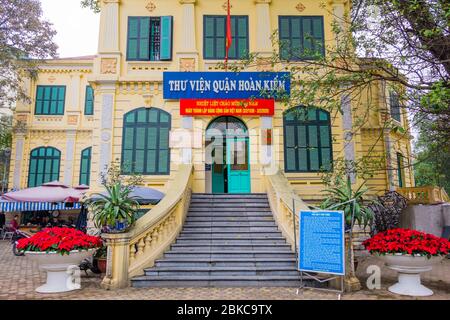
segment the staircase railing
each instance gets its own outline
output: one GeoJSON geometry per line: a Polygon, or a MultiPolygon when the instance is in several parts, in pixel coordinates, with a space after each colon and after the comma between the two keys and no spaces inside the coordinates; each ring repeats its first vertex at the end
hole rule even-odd
{"type": "Polygon", "coordinates": [[[410,204],[434,204],[446,202],[450,202],[449,197],[443,188],[438,187],[434,186],[426,186],[422,187],[413,187],[397,188],[396,191],[402,195],[407,199],[410,204]]]}
{"type": "Polygon", "coordinates": [[[144,268],[153,266],[156,259],[160,258],[175,240],[182,228],[188,211],[192,192],[193,174],[193,166],[185,164],[179,166],[179,170],[174,179],[169,182],[168,190],[165,196],[158,204],[142,217],[138,220],[133,228],[130,232],[121,234],[103,234],[108,250],[106,275],[102,282],[102,287],[106,289],[115,289],[129,286],[129,279],[134,276],[142,274],[144,268]]]}
{"type": "Polygon", "coordinates": [[[282,233],[286,238],[294,251],[296,247],[296,239],[298,230],[296,226],[298,226],[298,214],[294,214],[294,201],[295,203],[295,211],[298,212],[301,210],[308,210],[308,206],[303,201],[293,190],[284,174],[280,170],[274,175],[265,176],[265,185],[271,209],[282,233]]]}

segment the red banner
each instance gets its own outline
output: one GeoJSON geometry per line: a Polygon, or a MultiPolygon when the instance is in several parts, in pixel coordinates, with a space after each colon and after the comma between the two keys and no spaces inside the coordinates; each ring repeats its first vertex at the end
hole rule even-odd
{"type": "Polygon", "coordinates": [[[252,100],[230,99],[180,99],[180,115],[189,116],[217,116],[221,115],[240,116],[274,116],[274,99],[256,99],[252,100]]]}

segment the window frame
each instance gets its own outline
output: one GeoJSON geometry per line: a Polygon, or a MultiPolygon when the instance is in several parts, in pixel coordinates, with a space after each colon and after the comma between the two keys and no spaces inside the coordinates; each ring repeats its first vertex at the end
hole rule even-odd
{"type": "Polygon", "coordinates": [[[333,149],[332,130],[331,117],[330,113],[323,109],[315,107],[298,106],[287,110],[283,114],[283,142],[284,164],[284,171],[287,173],[308,173],[329,172],[333,171],[333,149]],[[307,170],[299,170],[299,163],[298,151],[295,153],[295,170],[289,169],[288,170],[286,136],[287,138],[286,130],[288,125],[294,125],[294,142],[296,147],[295,150],[298,150],[298,146],[299,142],[298,127],[303,125],[305,128],[305,140],[307,143],[306,150],[307,162],[306,164],[307,170]],[[329,167],[327,170],[323,170],[322,149],[327,147],[322,147],[321,144],[322,144],[320,132],[320,127],[326,125],[329,127],[329,133],[328,137],[330,146],[329,145],[330,161],[329,167]],[[319,166],[318,170],[311,170],[311,153],[309,143],[309,127],[314,127],[317,131],[317,136],[318,162],[319,166]],[[316,114],[316,120],[300,121],[296,114],[294,120],[287,120],[286,117],[290,112],[296,112],[293,110],[299,108],[303,108],[306,110],[315,110],[316,114]],[[319,120],[320,111],[326,112],[328,116],[328,120],[319,120]]]}
{"type": "Polygon", "coordinates": [[[393,90],[389,92],[389,108],[390,118],[401,124],[402,124],[402,118],[403,120],[402,113],[402,106],[400,102],[399,94],[393,90]],[[397,106],[393,104],[394,97],[397,102],[397,106]],[[397,108],[398,113],[395,113],[393,111],[394,108],[397,108]],[[398,120],[395,116],[398,114],[398,120]]]}
{"type": "MultiPolygon", "coordinates": [[[[161,20],[162,16],[128,16],[127,26],[126,49],[126,61],[146,62],[150,62],[167,61],[159,59],[157,60],[152,60],[151,47],[152,41],[151,28],[151,24],[152,20],[159,20],[159,26],[160,38],[161,36],[161,20]],[[140,26],[141,24],[141,19],[149,18],[149,28],[148,47],[149,51],[148,52],[148,59],[137,58],[135,59],[129,57],[129,53],[130,25],[132,18],[138,19],[139,23],[138,30],[138,36],[136,39],[138,40],[137,51],[139,57],[140,45],[140,40],[139,42],[141,30],[140,26]]],[[[173,32],[172,34],[172,42],[173,40],[173,32]]],[[[160,54],[158,51],[158,57],[160,54]]]]}
{"type": "Polygon", "coordinates": [[[81,151],[80,163],[79,180],[79,185],[85,184],[85,185],[89,186],[90,184],[91,167],[92,155],[92,147],[87,147],[81,151]],[[87,166],[87,171],[85,172],[82,171],[83,167],[83,161],[84,159],[88,159],[89,160],[87,166]],[[81,178],[82,180],[82,175],[86,175],[87,181],[87,183],[82,183],[81,178]],[[85,151],[88,151],[88,156],[86,156],[84,155],[85,151]]]}
{"type": "MultiPolygon", "coordinates": [[[[281,41],[289,39],[282,39],[281,31],[281,19],[289,19],[289,34],[292,39],[292,19],[300,19],[301,33],[300,31],[301,39],[301,44],[304,52],[304,40],[303,23],[303,19],[308,18],[314,19],[315,18],[321,18],[321,29],[323,41],[322,52],[322,57],[325,57],[326,53],[325,46],[325,20],[324,16],[316,15],[278,15],[278,39],[280,42],[279,48],[279,52],[280,60],[285,61],[300,61],[315,60],[314,57],[306,57],[300,58],[295,56],[287,58],[281,56],[281,41]]],[[[289,51],[292,51],[291,47],[289,51]]]]}
{"type": "Polygon", "coordinates": [[[87,85],[85,91],[85,100],[84,115],[94,115],[94,105],[95,97],[94,90],[91,85],[87,85]],[[87,110],[89,100],[88,99],[88,91],[89,89],[92,90],[92,101],[90,101],[92,104],[92,109],[91,113],[88,113],[87,110]]]}
{"type": "MultiPolygon", "coordinates": [[[[64,116],[65,112],[65,105],[67,90],[67,86],[65,85],[37,85],[36,88],[34,115],[41,116],[64,116]],[[38,107],[37,109],[38,101],[38,97],[39,89],[42,88],[43,90],[43,96],[42,103],[47,100],[44,99],[45,95],[45,88],[57,88],[59,89],[64,88],[64,98],[62,101],[62,113],[50,113],[50,107],[49,109],[49,113],[43,113],[43,106],[42,104],[41,110],[42,111],[38,113],[38,107]]],[[[50,99],[52,98],[52,92],[50,96],[49,105],[54,100],[50,99]]],[[[57,98],[56,103],[60,102],[59,98],[58,100],[57,98]]]]}
{"type": "Polygon", "coordinates": [[[53,177],[55,176],[58,178],[55,180],[59,180],[60,176],[61,166],[61,151],[54,147],[49,147],[41,146],[35,148],[30,151],[29,155],[28,175],[27,184],[28,188],[35,187],[39,186],[45,183],[50,182],[54,180],[53,177]],[[43,167],[44,171],[41,173],[43,176],[42,180],[42,184],[37,185],[38,169],[39,160],[43,160],[43,167]],[[49,181],[45,181],[45,177],[46,173],[45,171],[47,161],[51,161],[51,169],[49,175],[51,176],[49,181]],[[35,170],[34,175],[34,184],[32,185],[30,184],[31,180],[31,173],[30,175],[31,170],[32,160],[36,160],[35,170]],[[57,152],[58,156],[47,156],[47,152],[50,149],[57,152]],[[58,171],[53,173],[53,162],[57,160],[58,162],[58,171]],[[43,148],[45,156],[38,155],[43,148]],[[37,156],[32,156],[35,151],[38,153],[37,156]]]}
{"type": "Polygon", "coordinates": [[[170,143],[170,133],[172,122],[172,115],[168,112],[159,108],[148,108],[142,107],[140,108],[134,109],[123,115],[123,121],[121,155],[121,160],[122,174],[127,175],[137,174],[147,176],[170,175],[171,152],[170,143]],[[136,152],[136,128],[145,128],[145,135],[144,150],[145,150],[143,163],[146,165],[147,154],[149,149],[148,146],[148,129],[157,127],[157,132],[155,154],[155,172],[148,172],[146,166],[143,172],[135,172],[136,152]],[[161,137],[160,128],[168,128],[167,153],[168,151],[167,160],[167,168],[166,172],[159,172],[159,157],[161,137]],[[133,113],[137,114],[140,110],[144,110],[147,112],[146,117],[146,123],[137,123],[137,117],[132,125],[127,125],[126,118],[133,113]],[[126,134],[126,128],[133,128],[133,148],[125,150],[124,145],[126,134]],[[125,159],[124,155],[127,150],[132,150],[132,161],[130,170],[124,172],[125,159]],[[158,110],[158,120],[155,125],[148,120],[150,110],[158,110]],[[168,117],[168,122],[161,126],[161,114],[166,114],[168,117]]]}
{"type": "MultiPolygon", "coordinates": [[[[225,59],[226,49],[226,15],[203,15],[203,60],[221,60],[225,59]],[[225,32],[224,39],[225,43],[224,44],[225,51],[224,53],[224,57],[218,57],[216,50],[216,46],[214,46],[214,57],[206,57],[206,18],[213,18],[215,19],[220,18],[224,18],[224,28],[225,32]]],[[[250,37],[249,22],[249,15],[231,15],[232,23],[233,26],[233,18],[245,18],[246,22],[246,32],[247,30],[246,39],[246,43],[247,51],[250,52],[250,46],[249,48],[250,43],[249,39],[250,37]]],[[[235,61],[244,59],[244,57],[238,57],[239,49],[236,44],[236,51],[237,57],[228,57],[228,60],[232,60],[235,61]]],[[[213,39],[216,39],[216,30],[214,30],[214,35],[213,39]]],[[[214,28],[216,29],[216,24],[214,24],[214,28]]]]}
{"type": "Polygon", "coordinates": [[[404,170],[404,157],[402,153],[398,152],[396,153],[397,159],[397,181],[399,188],[403,188],[405,184],[404,177],[405,179],[404,170]]]}

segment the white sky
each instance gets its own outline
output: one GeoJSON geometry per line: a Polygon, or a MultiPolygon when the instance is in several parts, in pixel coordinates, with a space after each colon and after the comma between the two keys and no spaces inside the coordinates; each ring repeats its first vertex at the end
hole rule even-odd
{"type": "Polygon", "coordinates": [[[80,4],[81,0],[41,0],[44,18],[52,23],[54,28],[58,32],[54,39],[59,47],[58,52],[60,57],[68,57],[88,55],[92,55],[97,53],[99,25],[100,14],[95,14],[90,10],[86,8],[81,8],[80,4]]]}

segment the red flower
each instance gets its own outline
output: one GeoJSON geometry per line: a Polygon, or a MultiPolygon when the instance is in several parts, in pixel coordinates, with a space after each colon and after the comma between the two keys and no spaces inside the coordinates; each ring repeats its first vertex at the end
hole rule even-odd
{"type": "Polygon", "coordinates": [[[429,256],[446,255],[450,252],[450,242],[446,239],[437,237],[431,234],[427,234],[416,230],[404,229],[398,228],[379,233],[362,243],[370,253],[386,254],[387,253],[391,254],[396,253],[425,255],[429,256]]]}
{"type": "Polygon", "coordinates": [[[102,246],[102,241],[100,237],[86,235],[82,232],[78,230],[69,228],[52,227],[54,228],[47,228],[29,238],[22,239],[18,240],[17,249],[21,251],[31,251],[58,252],[63,254],[73,250],[85,250],[102,246]]]}

